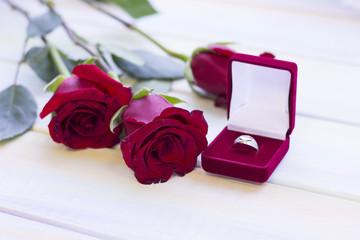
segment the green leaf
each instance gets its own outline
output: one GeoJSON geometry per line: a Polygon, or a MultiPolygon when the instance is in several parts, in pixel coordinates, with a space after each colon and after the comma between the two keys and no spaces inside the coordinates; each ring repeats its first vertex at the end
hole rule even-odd
{"type": "Polygon", "coordinates": [[[56,67],[50,55],[49,49],[46,47],[32,47],[27,53],[25,57],[29,65],[35,72],[40,78],[47,82],[51,81],[53,79],[60,74],[56,67]]]}
{"type": "Polygon", "coordinates": [[[133,95],[132,100],[134,100],[139,99],[148,95],[152,92],[151,91],[149,88],[145,87],[144,87],[140,89],[133,95]]]}
{"type": "Polygon", "coordinates": [[[27,33],[28,37],[42,37],[46,35],[46,34],[50,32],[57,27],[62,24],[62,20],[60,16],[55,13],[51,11],[48,12],[42,15],[31,19],[29,22],[27,29],[27,33]]]}
{"type": "Polygon", "coordinates": [[[66,66],[69,70],[71,72],[72,72],[74,67],[80,64],[82,64],[87,60],[82,59],[76,60],[69,58],[66,54],[59,50],[59,52],[66,66]]]}
{"type": "Polygon", "coordinates": [[[31,93],[24,87],[20,85],[13,85],[0,92],[0,141],[12,138],[23,133],[32,127],[35,121],[37,114],[37,105],[31,93]]]}
{"type": "Polygon", "coordinates": [[[44,91],[47,92],[55,92],[58,87],[63,81],[64,79],[65,81],[65,77],[63,75],[59,75],[50,82],[44,87],[44,91]]]}
{"type": "Polygon", "coordinates": [[[131,16],[135,18],[139,18],[144,16],[151,15],[157,13],[156,11],[151,5],[148,0],[102,0],[102,2],[111,2],[117,4],[131,16]]]}
{"type": "Polygon", "coordinates": [[[98,57],[94,57],[90,58],[82,62],[82,64],[90,65],[95,63],[94,62],[98,60],[98,57]]]}
{"type": "Polygon", "coordinates": [[[138,56],[142,58],[146,65],[140,66],[132,63],[120,57],[112,55],[114,62],[118,67],[132,77],[139,79],[154,79],[171,80],[184,78],[184,63],[169,57],[158,56],[148,52],[140,50],[134,51],[138,56]]]}
{"type": "Polygon", "coordinates": [[[114,132],[114,129],[122,123],[122,115],[124,111],[125,111],[128,106],[129,105],[125,105],[121,107],[112,117],[110,123],[110,128],[111,132],[115,133],[114,132]]]}
{"type": "Polygon", "coordinates": [[[140,81],[131,86],[132,92],[135,93],[144,87],[148,87],[149,89],[153,89],[153,92],[156,93],[165,93],[170,91],[171,89],[172,83],[168,81],[156,80],[155,78],[154,80],[140,81]]]}
{"type": "Polygon", "coordinates": [[[158,94],[161,95],[163,97],[169,102],[174,105],[176,104],[186,102],[178,98],[171,96],[162,94],[158,94]]]}
{"type": "Polygon", "coordinates": [[[133,52],[120,47],[112,47],[108,45],[105,49],[103,46],[101,50],[106,51],[112,55],[114,55],[118,58],[120,58],[127,61],[131,63],[139,66],[143,66],[146,64],[145,62],[140,56],[133,52]]]}
{"type": "MultiPolygon", "coordinates": [[[[60,74],[50,54],[48,47],[32,47],[26,54],[25,58],[29,65],[38,76],[46,82],[50,82],[60,74]]],[[[66,66],[71,73],[75,66],[83,63],[83,60],[74,60],[67,57],[67,55],[60,51],[59,51],[62,58],[66,66]]]]}

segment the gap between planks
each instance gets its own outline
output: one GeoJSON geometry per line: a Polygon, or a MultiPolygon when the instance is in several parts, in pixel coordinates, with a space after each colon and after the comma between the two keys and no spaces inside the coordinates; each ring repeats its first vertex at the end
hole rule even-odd
{"type": "Polygon", "coordinates": [[[256,184],[205,174],[200,168],[184,177],[175,177],[165,184],[146,186],[137,183],[132,174],[122,161],[118,153],[108,149],[96,150],[90,149],[76,152],[68,150],[63,146],[50,142],[47,136],[33,132],[28,132],[23,137],[0,147],[2,158],[0,162],[2,172],[0,206],[7,211],[66,228],[109,239],[116,239],[120,237],[136,239],[147,236],[151,239],[170,239],[181,225],[185,230],[184,239],[196,236],[207,240],[210,236],[219,239],[220,235],[228,233],[230,237],[241,236],[259,236],[255,239],[281,239],[291,233],[295,239],[307,239],[311,237],[319,239],[336,239],[342,236],[348,239],[356,239],[359,232],[356,221],[360,215],[360,203],[272,184],[256,184]],[[20,146],[23,151],[18,151],[20,146]],[[157,221],[153,221],[156,215],[157,221]]]}

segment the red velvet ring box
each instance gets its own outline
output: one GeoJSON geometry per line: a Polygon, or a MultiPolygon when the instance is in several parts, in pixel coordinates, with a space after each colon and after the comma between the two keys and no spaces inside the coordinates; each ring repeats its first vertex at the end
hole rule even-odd
{"type": "Polygon", "coordinates": [[[206,149],[202,152],[202,166],[204,170],[208,172],[256,182],[266,182],[285,155],[289,149],[290,135],[294,128],[295,120],[296,94],[297,72],[297,64],[290,62],[282,61],[271,58],[239,54],[235,54],[228,62],[227,106],[228,124],[224,129],[206,149]],[[259,151],[246,151],[233,147],[234,140],[242,135],[251,135],[258,143],[259,151]]]}

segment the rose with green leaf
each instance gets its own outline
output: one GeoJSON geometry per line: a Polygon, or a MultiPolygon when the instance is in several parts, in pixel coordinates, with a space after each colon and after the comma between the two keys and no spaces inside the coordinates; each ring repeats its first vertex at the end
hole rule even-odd
{"type": "Polygon", "coordinates": [[[54,113],[49,124],[49,131],[52,138],[55,142],[63,144],[73,149],[96,148],[112,147],[120,141],[119,136],[122,130],[121,124],[111,132],[109,127],[111,118],[118,109],[125,105],[128,105],[132,96],[131,89],[124,86],[120,83],[111,78],[94,65],[77,65],[73,71],[74,75],[67,78],[60,83],[54,81],[53,84],[58,85],[53,96],[45,106],[39,116],[43,118],[49,114],[54,113]]]}
{"type": "Polygon", "coordinates": [[[180,102],[176,98],[154,94],[149,94],[145,91],[139,91],[122,114],[122,119],[126,134],[126,137],[121,140],[121,148],[126,165],[133,170],[136,178],[141,184],[147,184],[165,182],[175,173],[181,177],[195,169],[198,155],[206,148],[207,144],[206,134],[208,130],[208,126],[202,112],[197,110],[190,112],[184,109],[173,106],[171,102],[175,103],[180,102]]]}

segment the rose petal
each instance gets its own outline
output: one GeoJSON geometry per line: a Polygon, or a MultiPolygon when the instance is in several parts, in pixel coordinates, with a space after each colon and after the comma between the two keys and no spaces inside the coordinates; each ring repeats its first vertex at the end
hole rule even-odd
{"type": "Polygon", "coordinates": [[[83,89],[91,88],[93,87],[99,90],[104,93],[107,93],[107,89],[102,85],[96,82],[89,81],[85,79],[80,78],[77,76],[71,76],[63,81],[58,87],[56,91],[57,93],[64,92],[69,92],[78,90],[83,89]]]}
{"type": "Polygon", "coordinates": [[[208,126],[206,121],[203,115],[202,111],[196,110],[192,111],[191,113],[188,111],[184,109],[175,107],[171,107],[164,110],[157,119],[163,119],[170,118],[178,120],[185,124],[190,125],[196,126],[197,127],[206,135],[208,131],[208,126]]]}
{"type": "Polygon", "coordinates": [[[236,53],[236,52],[229,48],[223,45],[215,44],[217,45],[213,45],[209,46],[209,50],[210,49],[220,54],[230,57],[234,54],[236,53]]]}
{"type": "Polygon", "coordinates": [[[50,122],[48,126],[50,135],[55,142],[59,143],[63,143],[63,132],[57,121],[57,117],[53,117],[50,122]]]}
{"type": "Polygon", "coordinates": [[[215,95],[226,94],[227,76],[227,62],[230,56],[223,55],[218,53],[210,52],[201,52],[193,57],[191,62],[191,66],[192,72],[194,76],[196,85],[208,92],[215,95]]]}
{"type": "Polygon", "coordinates": [[[174,106],[161,96],[156,94],[151,94],[141,98],[131,101],[128,107],[125,111],[123,115],[124,123],[127,135],[131,133],[136,130],[136,126],[140,127],[141,126],[150,122],[156,117],[160,115],[163,110],[170,107],[174,106]],[[136,122],[138,124],[132,124],[136,122]]]}
{"type": "Polygon", "coordinates": [[[149,178],[137,175],[136,173],[135,176],[138,181],[139,182],[143,184],[147,184],[158,183],[162,182],[163,183],[168,181],[173,174],[173,172],[171,171],[167,171],[169,172],[166,172],[161,176],[154,178],[149,178]]]}
{"type": "Polygon", "coordinates": [[[120,108],[121,106],[117,101],[108,95],[103,93],[95,88],[89,88],[91,89],[79,90],[70,92],[66,92],[56,93],[53,96],[45,106],[40,114],[40,117],[43,118],[57,109],[63,105],[68,102],[73,102],[75,105],[78,100],[85,101],[90,101],[104,103],[108,106],[113,106],[113,108],[120,108]]]}
{"type": "Polygon", "coordinates": [[[104,93],[106,93],[113,97],[122,105],[126,105],[130,102],[131,96],[132,98],[131,88],[122,87],[124,86],[110,77],[102,71],[95,65],[78,65],[74,68],[72,73],[76,75],[80,78],[82,78],[92,82],[97,83],[104,87],[108,91],[104,93]]]}
{"type": "Polygon", "coordinates": [[[187,142],[184,147],[183,147],[185,151],[183,160],[179,166],[175,169],[175,173],[180,176],[184,176],[187,173],[191,172],[196,166],[197,162],[198,150],[195,146],[195,141],[193,138],[189,137],[187,142]]]}

